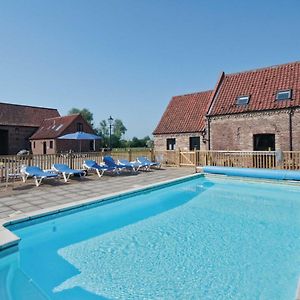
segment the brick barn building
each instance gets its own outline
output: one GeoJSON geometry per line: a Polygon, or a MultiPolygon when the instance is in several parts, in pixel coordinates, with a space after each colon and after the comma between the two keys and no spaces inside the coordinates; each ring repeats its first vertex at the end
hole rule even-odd
{"type": "Polygon", "coordinates": [[[210,149],[215,150],[246,150],[251,151],[284,150],[282,151],[295,150],[300,150],[300,62],[297,62],[233,74],[222,74],[213,95],[212,103],[207,115],[207,129],[210,149]]]}
{"type": "Polygon", "coordinates": [[[205,132],[205,115],[209,107],[209,104],[211,99],[212,91],[202,92],[173,97],[167,107],[159,123],[153,133],[154,137],[154,148],[159,151],[180,149],[184,150],[205,149],[206,147],[206,140],[202,139],[205,132]]]}
{"type": "Polygon", "coordinates": [[[0,103],[0,155],[16,154],[19,151],[25,149],[30,151],[30,143],[29,139],[32,135],[38,129],[45,118],[57,117],[60,116],[57,109],[37,107],[32,106],[20,105],[5,103],[0,103]]]}
{"type": "Polygon", "coordinates": [[[154,132],[155,149],[159,151],[178,148],[185,150],[199,149],[253,151],[284,150],[300,150],[300,62],[286,64],[231,74],[222,73],[213,91],[203,92],[187,95],[173,97],[154,132]],[[193,137],[197,138],[196,148],[192,141],[193,137]]]}
{"type": "MultiPolygon", "coordinates": [[[[94,141],[84,140],[86,141],[68,140],[57,139],[61,136],[69,133],[73,133],[79,131],[95,134],[94,130],[91,127],[80,114],[71,115],[60,117],[48,118],[44,120],[38,130],[30,137],[32,153],[35,154],[52,154],[62,152],[66,152],[71,150],[78,153],[81,149],[82,152],[87,152],[95,150],[94,147],[94,141]]],[[[99,141],[95,142],[97,149],[99,146],[99,141]]]]}

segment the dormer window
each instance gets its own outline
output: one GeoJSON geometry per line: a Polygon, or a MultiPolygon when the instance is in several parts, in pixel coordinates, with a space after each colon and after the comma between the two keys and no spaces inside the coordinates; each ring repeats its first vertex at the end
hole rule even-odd
{"type": "Polygon", "coordinates": [[[246,96],[241,96],[237,97],[236,102],[237,105],[247,105],[249,102],[250,96],[248,95],[246,96]]]}
{"type": "Polygon", "coordinates": [[[287,100],[292,98],[292,90],[290,89],[286,90],[281,90],[277,92],[276,96],[276,100],[287,100]]]}

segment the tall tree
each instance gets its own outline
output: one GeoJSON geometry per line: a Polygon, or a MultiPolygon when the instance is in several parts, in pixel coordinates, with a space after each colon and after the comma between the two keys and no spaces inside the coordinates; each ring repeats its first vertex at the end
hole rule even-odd
{"type": "Polygon", "coordinates": [[[119,119],[115,119],[115,120],[113,124],[113,134],[119,139],[121,139],[122,135],[124,135],[126,133],[127,129],[124,125],[122,121],[119,119]]]}
{"type": "MultiPolygon", "coordinates": [[[[120,146],[125,143],[121,141],[122,135],[124,135],[127,130],[123,123],[120,119],[115,119],[112,125],[112,129],[111,142],[112,147],[120,147],[120,146]]],[[[98,132],[102,138],[103,146],[108,148],[109,144],[109,125],[106,120],[102,120],[99,125],[98,132]]]]}
{"type": "Polygon", "coordinates": [[[80,113],[85,120],[93,127],[93,113],[89,111],[89,110],[85,108],[81,109],[76,108],[72,108],[69,112],[68,114],[70,115],[72,114],[76,114],[80,113]]]}
{"type": "Polygon", "coordinates": [[[109,130],[108,125],[106,121],[107,120],[102,120],[99,125],[98,131],[99,133],[102,137],[106,137],[109,136],[109,130]]]}
{"type": "Polygon", "coordinates": [[[107,120],[102,120],[99,125],[99,128],[97,128],[97,131],[100,136],[101,136],[102,140],[102,146],[106,148],[107,146],[108,148],[109,138],[109,130],[108,125],[106,121],[107,120]]]}

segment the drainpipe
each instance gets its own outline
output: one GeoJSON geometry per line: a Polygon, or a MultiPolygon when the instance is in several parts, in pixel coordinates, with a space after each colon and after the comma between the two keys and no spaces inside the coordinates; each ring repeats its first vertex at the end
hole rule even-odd
{"type": "Polygon", "coordinates": [[[292,117],[294,113],[294,111],[291,107],[288,114],[289,114],[289,151],[293,151],[293,140],[292,133],[293,135],[292,128],[293,130],[292,125],[292,117]]]}
{"type": "Polygon", "coordinates": [[[207,120],[208,124],[207,122],[208,138],[207,137],[208,140],[208,150],[210,150],[211,146],[210,131],[210,118],[211,117],[207,116],[207,120]]]}

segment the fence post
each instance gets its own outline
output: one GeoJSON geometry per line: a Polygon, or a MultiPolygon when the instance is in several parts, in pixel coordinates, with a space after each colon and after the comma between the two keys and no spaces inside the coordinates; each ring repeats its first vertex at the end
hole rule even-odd
{"type": "Polygon", "coordinates": [[[28,166],[32,166],[33,154],[30,154],[28,157],[28,166]]]}
{"type": "Polygon", "coordinates": [[[69,153],[69,164],[71,168],[74,168],[73,163],[73,153],[69,153]]]}
{"type": "Polygon", "coordinates": [[[128,150],[128,161],[132,161],[132,152],[130,147],[128,150]]]}
{"type": "Polygon", "coordinates": [[[181,152],[179,147],[177,152],[179,153],[175,156],[177,156],[177,166],[180,167],[181,165],[181,161],[180,160],[181,156],[181,152]]]}
{"type": "Polygon", "coordinates": [[[155,158],[154,149],[152,148],[149,149],[150,153],[150,159],[151,161],[155,161],[155,158]]]}

